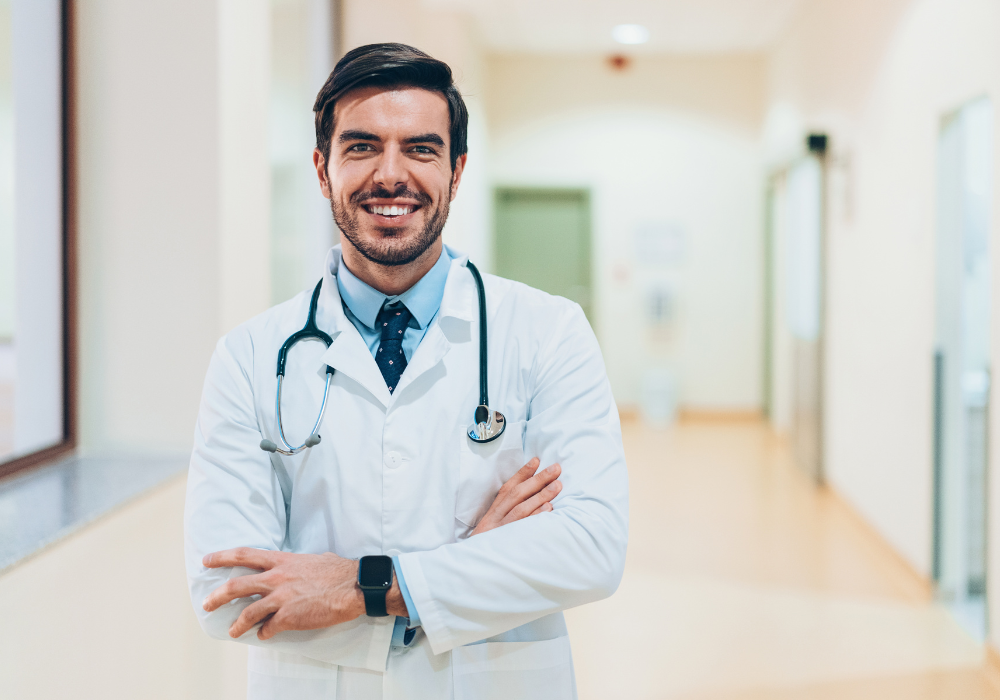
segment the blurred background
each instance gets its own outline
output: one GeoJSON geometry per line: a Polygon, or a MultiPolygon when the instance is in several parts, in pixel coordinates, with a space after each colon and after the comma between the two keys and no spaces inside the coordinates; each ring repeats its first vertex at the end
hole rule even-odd
{"type": "Polygon", "coordinates": [[[340,54],[379,40],[407,42],[450,64],[470,109],[469,164],[444,237],[483,268],[573,299],[583,306],[597,334],[621,414],[632,487],[631,541],[625,580],[612,599],[568,613],[581,698],[715,699],[1000,698],[1000,479],[991,478],[1000,413],[991,410],[993,342],[998,189],[995,102],[1000,96],[1000,0],[0,0],[0,475],[0,696],[7,698],[245,698],[245,648],[205,638],[190,609],[181,555],[184,474],[204,374],[216,340],[244,320],[314,284],[336,232],[311,167],[313,99],[340,54]]]}

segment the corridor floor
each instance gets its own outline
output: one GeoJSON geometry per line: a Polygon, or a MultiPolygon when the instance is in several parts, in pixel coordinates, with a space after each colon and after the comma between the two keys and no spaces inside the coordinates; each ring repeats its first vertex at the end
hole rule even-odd
{"type": "Polygon", "coordinates": [[[630,549],[623,583],[612,599],[567,612],[581,700],[624,698],[634,700],[974,700],[1000,697],[983,673],[983,651],[941,607],[931,603],[929,591],[839,497],[813,487],[792,465],[786,449],[761,422],[688,421],[661,433],[629,420],[622,424],[630,475],[631,511],[630,549]]]}

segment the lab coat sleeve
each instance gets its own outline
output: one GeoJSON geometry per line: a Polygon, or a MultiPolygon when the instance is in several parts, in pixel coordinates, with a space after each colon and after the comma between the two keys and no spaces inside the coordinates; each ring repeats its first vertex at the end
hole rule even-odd
{"type": "Polygon", "coordinates": [[[549,345],[539,352],[533,371],[533,385],[525,436],[525,457],[539,456],[543,467],[556,462],[562,465],[563,490],[554,501],[554,511],[540,514],[434,550],[400,555],[399,561],[434,654],[482,640],[552,613],[607,597],[616,590],[623,572],[628,536],[628,479],[617,412],[596,338],[579,306],[574,305],[552,326],[549,345]]]}
{"type": "MultiPolygon", "coordinates": [[[[242,568],[206,569],[201,560],[208,553],[241,546],[281,551],[285,542],[287,508],[280,479],[267,454],[258,448],[261,435],[257,422],[249,373],[253,358],[248,335],[240,339],[240,329],[218,343],[207,376],[195,432],[194,447],[189,470],[185,516],[185,558],[192,604],[203,629],[215,639],[229,640],[228,629],[252,599],[239,599],[208,614],[202,607],[204,597],[231,578],[260,572],[242,568]]],[[[257,625],[237,641],[286,653],[297,654],[328,663],[384,671],[392,632],[392,620],[362,617],[350,622],[319,630],[282,632],[266,642],[256,638],[257,625]]]]}

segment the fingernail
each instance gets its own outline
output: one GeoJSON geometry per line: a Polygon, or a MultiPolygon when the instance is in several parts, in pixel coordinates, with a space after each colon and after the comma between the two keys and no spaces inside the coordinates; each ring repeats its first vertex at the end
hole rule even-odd
{"type": "Polygon", "coordinates": [[[557,481],[556,481],[552,483],[547,487],[550,491],[554,492],[558,492],[561,488],[561,483],[557,481]]]}

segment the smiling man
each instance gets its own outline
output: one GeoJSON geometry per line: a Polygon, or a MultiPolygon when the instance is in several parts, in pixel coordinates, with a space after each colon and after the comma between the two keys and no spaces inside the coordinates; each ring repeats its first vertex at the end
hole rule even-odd
{"type": "Polygon", "coordinates": [[[187,568],[193,603],[203,627],[213,637],[250,643],[249,696],[256,698],[434,698],[575,698],[572,663],[562,610],[610,595],[620,581],[627,540],[627,479],[618,418],[596,340],[578,305],[513,282],[478,273],[464,255],[443,245],[441,234],[465,168],[467,113],[448,66],[407,45],[381,44],[354,49],[340,61],[316,100],[315,171],[341,233],[341,244],[330,251],[321,283],[236,329],[219,342],[208,371],[191,460],[185,523],[187,568]],[[300,329],[323,341],[282,347],[300,329]]]}

